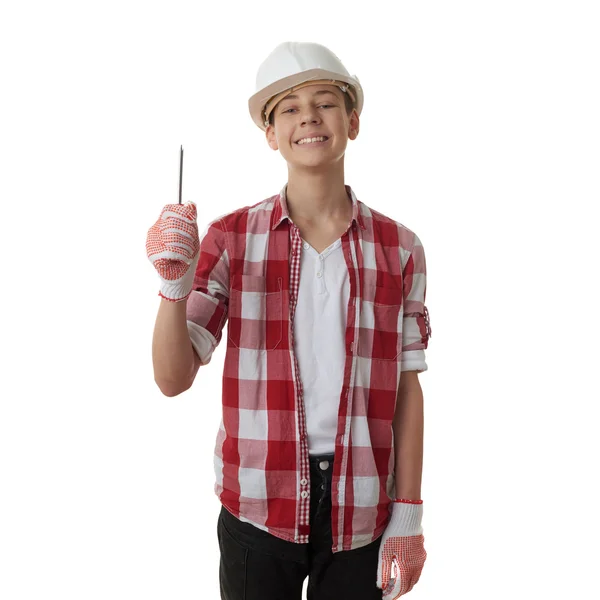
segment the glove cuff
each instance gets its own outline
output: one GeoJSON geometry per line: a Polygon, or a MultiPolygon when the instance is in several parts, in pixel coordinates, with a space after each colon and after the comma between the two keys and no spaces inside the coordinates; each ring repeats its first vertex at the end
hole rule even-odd
{"type": "Polygon", "coordinates": [[[191,290],[187,295],[179,297],[172,297],[177,295],[179,291],[180,295],[182,292],[181,290],[162,288],[158,293],[159,296],[164,299],[171,302],[178,302],[185,301],[191,294],[191,290]]]}
{"type": "Polygon", "coordinates": [[[423,532],[422,523],[423,506],[422,502],[418,504],[402,502],[392,502],[392,515],[386,531],[395,536],[410,536],[421,535],[423,532]]]}

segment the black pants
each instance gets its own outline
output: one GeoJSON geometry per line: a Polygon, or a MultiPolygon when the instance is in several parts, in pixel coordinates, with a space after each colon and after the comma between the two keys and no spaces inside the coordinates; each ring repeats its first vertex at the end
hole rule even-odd
{"type": "Polygon", "coordinates": [[[310,494],[310,515],[311,531],[308,544],[299,544],[280,539],[248,523],[240,521],[223,507],[218,519],[217,532],[221,554],[219,572],[221,600],[301,600],[304,579],[308,576],[307,600],[382,600],[382,590],[376,586],[380,538],[365,546],[354,550],[332,553],[331,510],[331,484],[333,465],[333,454],[310,456],[311,489],[310,494]]]}

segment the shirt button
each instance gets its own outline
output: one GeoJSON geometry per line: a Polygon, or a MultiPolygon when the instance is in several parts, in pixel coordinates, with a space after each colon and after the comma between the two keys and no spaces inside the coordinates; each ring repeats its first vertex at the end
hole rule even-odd
{"type": "Polygon", "coordinates": [[[308,479],[305,478],[301,479],[301,483],[302,485],[306,485],[307,484],[307,480],[308,479]]]}
{"type": "Polygon", "coordinates": [[[304,246],[305,249],[308,249],[309,248],[309,244],[307,243],[305,243],[304,246]]]}
{"type": "Polygon", "coordinates": [[[318,464],[322,471],[323,470],[327,470],[329,466],[329,461],[325,460],[326,461],[322,461],[318,464]]]}
{"type": "Polygon", "coordinates": [[[317,275],[317,277],[321,277],[322,276],[322,272],[318,272],[317,275]]]}
{"type": "Polygon", "coordinates": [[[308,492],[306,491],[302,491],[301,493],[301,497],[304,498],[308,497],[308,492]]]}

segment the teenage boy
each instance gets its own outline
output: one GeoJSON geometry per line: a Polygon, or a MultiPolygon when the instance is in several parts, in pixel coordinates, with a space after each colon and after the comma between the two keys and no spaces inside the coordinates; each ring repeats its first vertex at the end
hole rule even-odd
{"type": "Polygon", "coordinates": [[[215,491],[222,505],[217,529],[220,551],[220,583],[222,600],[300,600],[304,578],[308,577],[308,599],[393,600],[410,591],[419,579],[426,557],[422,521],[423,396],[417,374],[427,369],[424,353],[431,333],[425,300],[426,266],[423,246],[414,231],[365,205],[344,181],[344,157],[348,141],[357,139],[363,102],[363,88],[330,50],[320,44],[287,42],[276,47],[258,69],[256,93],[249,100],[250,115],[272,149],[280,151],[288,166],[288,180],[279,194],[214,219],[199,237],[195,204],[168,204],[148,233],[147,252],[161,278],[161,300],[153,341],[154,378],[165,395],[174,396],[190,388],[200,366],[208,364],[228,321],[222,396],[223,413],[215,448],[215,491]]]}

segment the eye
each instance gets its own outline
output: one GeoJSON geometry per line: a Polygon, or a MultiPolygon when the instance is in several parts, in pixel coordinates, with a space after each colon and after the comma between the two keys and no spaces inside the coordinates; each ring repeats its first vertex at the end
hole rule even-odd
{"type": "MultiPolygon", "coordinates": [[[[288,113],[290,111],[295,110],[297,109],[289,108],[291,109],[284,110],[282,114],[288,113]]],[[[326,107],[330,108],[335,106],[332,105],[329,105],[325,104],[326,105],[321,105],[318,107],[326,107]]]]}

